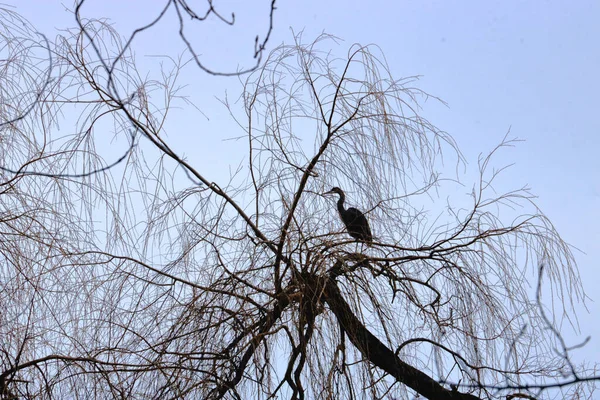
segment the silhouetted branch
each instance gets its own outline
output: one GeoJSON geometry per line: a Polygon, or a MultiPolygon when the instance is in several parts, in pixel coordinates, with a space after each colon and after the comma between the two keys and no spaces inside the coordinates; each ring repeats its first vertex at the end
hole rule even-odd
{"type": "Polygon", "coordinates": [[[428,399],[465,399],[474,400],[479,398],[470,394],[461,393],[444,388],[437,382],[417,369],[402,361],[360,322],[341,294],[334,281],[328,280],[325,286],[324,298],[331,310],[336,316],[345,333],[365,358],[378,367],[382,369],[399,381],[405,384],[428,399]]]}
{"type": "MultiPolygon", "coordinates": [[[[83,178],[88,177],[105,172],[118,165],[130,156],[135,146],[135,132],[131,132],[131,143],[129,147],[122,156],[112,163],[106,166],[87,172],[71,174],[65,173],[48,173],[37,171],[23,170],[26,166],[42,159],[43,158],[35,159],[23,165],[17,170],[15,170],[0,166],[0,170],[14,174],[18,176],[38,176],[56,178],[83,178]]],[[[1,186],[4,183],[0,183],[1,186]]]]}
{"type": "Polygon", "coordinates": [[[82,8],[86,0],[78,0],[75,10],[75,16],[81,30],[86,36],[95,50],[98,57],[101,61],[108,74],[108,87],[113,87],[112,77],[115,68],[125,54],[130,48],[136,36],[143,32],[152,28],[162,20],[165,16],[170,7],[173,7],[177,15],[179,27],[178,31],[180,39],[184,42],[191,54],[198,67],[203,71],[209,74],[217,76],[239,76],[256,70],[262,61],[262,57],[269,39],[273,30],[275,6],[276,0],[271,0],[269,15],[269,21],[267,31],[264,38],[261,42],[258,36],[255,37],[254,50],[254,57],[256,61],[254,66],[233,72],[221,72],[208,67],[200,60],[199,53],[185,33],[185,27],[184,16],[189,17],[192,22],[205,22],[212,14],[219,20],[228,25],[235,25],[235,13],[232,13],[230,20],[223,16],[215,7],[212,0],[206,0],[207,8],[203,15],[199,15],[185,0],[166,0],[165,5],[153,21],[139,28],[135,29],[111,64],[110,65],[104,60],[95,40],[89,32],[81,15],[82,8]]]}

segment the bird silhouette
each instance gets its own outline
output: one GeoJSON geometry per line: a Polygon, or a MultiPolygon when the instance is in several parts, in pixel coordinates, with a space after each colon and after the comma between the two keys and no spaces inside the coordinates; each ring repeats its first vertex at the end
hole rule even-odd
{"type": "Polygon", "coordinates": [[[345,225],[350,236],[360,241],[370,244],[372,243],[372,234],[367,220],[364,214],[358,209],[351,207],[347,209],[344,208],[345,195],[342,189],[338,187],[333,187],[332,189],[324,194],[336,193],[340,196],[337,205],[338,211],[342,220],[345,225]]]}

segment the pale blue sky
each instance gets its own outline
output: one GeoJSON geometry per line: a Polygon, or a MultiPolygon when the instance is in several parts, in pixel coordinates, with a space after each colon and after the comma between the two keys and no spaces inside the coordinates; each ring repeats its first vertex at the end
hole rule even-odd
{"type": "MultiPolygon", "coordinates": [[[[589,315],[583,309],[579,315],[583,337],[591,334],[592,340],[585,349],[574,353],[577,360],[600,361],[600,293],[596,288],[600,279],[600,266],[596,256],[600,251],[600,160],[599,77],[600,1],[321,1],[307,0],[300,2],[278,2],[273,33],[269,48],[291,40],[290,26],[309,40],[322,32],[335,35],[346,41],[337,50],[341,57],[353,42],[379,44],[396,78],[421,74],[420,88],[448,102],[449,108],[429,103],[425,107],[425,116],[440,128],[453,135],[471,166],[476,166],[478,154],[492,149],[511,128],[511,136],[526,140],[513,149],[502,152],[496,167],[514,163],[503,179],[515,189],[528,184],[539,197],[537,203],[555,225],[565,240],[583,251],[575,253],[587,293],[593,301],[588,303],[589,315]]],[[[260,9],[242,8],[247,2],[225,2],[236,10],[238,25],[233,31],[211,22],[190,33],[210,38],[199,42],[199,50],[214,67],[234,70],[252,50],[254,35],[264,36],[268,1],[260,9]],[[240,38],[248,40],[240,45],[240,38]]],[[[191,87],[196,102],[210,118],[208,122],[199,114],[189,117],[201,120],[213,131],[214,147],[225,146],[221,139],[239,134],[223,128],[227,115],[214,100],[214,96],[222,96],[226,89],[236,98],[239,88],[236,78],[215,78],[193,71],[191,87]]],[[[121,32],[148,22],[164,2],[157,1],[89,1],[83,15],[111,18],[121,32]]],[[[73,26],[74,22],[59,1],[8,1],[50,39],[56,35],[54,28],[73,26]]],[[[166,21],[135,44],[137,54],[178,54],[183,48],[166,21]]],[[[217,150],[211,162],[224,162],[217,150]]]]}

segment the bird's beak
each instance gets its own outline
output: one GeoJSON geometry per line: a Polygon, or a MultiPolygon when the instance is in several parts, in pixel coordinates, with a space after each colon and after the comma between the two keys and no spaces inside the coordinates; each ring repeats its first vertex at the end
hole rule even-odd
{"type": "Polygon", "coordinates": [[[334,193],[333,191],[329,191],[322,193],[322,195],[326,195],[334,193]]]}

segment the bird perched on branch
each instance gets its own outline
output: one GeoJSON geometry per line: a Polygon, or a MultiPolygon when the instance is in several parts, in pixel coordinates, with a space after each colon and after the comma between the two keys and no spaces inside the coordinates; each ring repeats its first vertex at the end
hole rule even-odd
{"type": "Polygon", "coordinates": [[[338,187],[333,187],[332,189],[324,194],[336,193],[340,196],[337,205],[338,211],[342,220],[345,225],[350,236],[360,241],[370,244],[372,243],[372,234],[367,220],[364,214],[356,208],[351,207],[347,209],[344,208],[345,195],[342,189],[338,187]]]}

